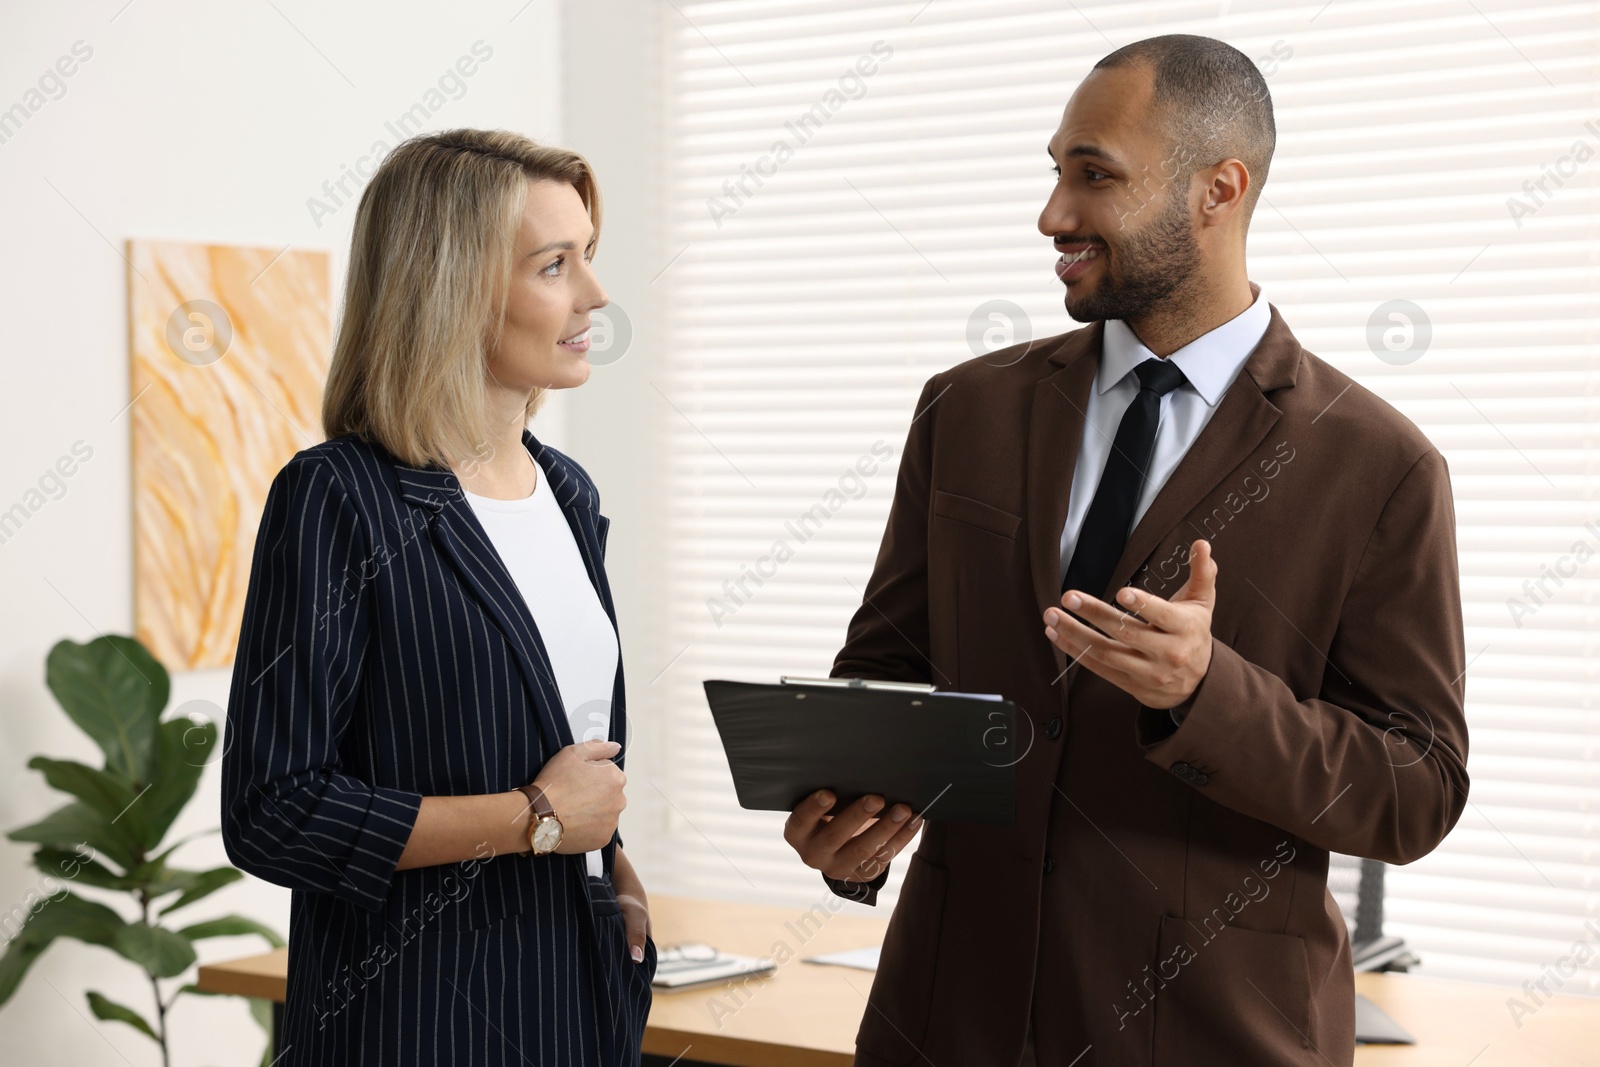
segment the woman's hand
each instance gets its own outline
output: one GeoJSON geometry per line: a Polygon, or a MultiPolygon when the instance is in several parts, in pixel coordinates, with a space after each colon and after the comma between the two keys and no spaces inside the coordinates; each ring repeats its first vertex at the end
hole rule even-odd
{"type": "Polygon", "coordinates": [[[640,880],[619,846],[615,854],[613,882],[617,900],[624,917],[627,939],[633,961],[640,964],[644,960],[646,939],[652,935],[647,898],[640,880]]]}
{"type": "Polygon", "coordinates": [[[601,848],[610,841],[626,802],[623,792],[626,776],[610,759],[619,751],[620,745],[614,741],[590,740],[565,747],[546,763],[532,783],[542,790],[562,824],[562,839],[555,851],[562,854],[578,854],[601,848]]]}

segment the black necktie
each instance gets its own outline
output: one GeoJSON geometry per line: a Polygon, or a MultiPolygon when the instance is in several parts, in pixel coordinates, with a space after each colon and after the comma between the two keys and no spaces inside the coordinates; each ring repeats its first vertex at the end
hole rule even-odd
{"type": "Polygon", "coordinates": [[[1135,368],[1141,387],[1119,423],[1110,454],[1082,526],[1061,590],[1077,589],[1102,598],[1131,531],[1132,520],[1146,480],[1154,448],[1161,398],[1187,380],[1179,368],[1166,359],[1149,358],[1135,368]]]}

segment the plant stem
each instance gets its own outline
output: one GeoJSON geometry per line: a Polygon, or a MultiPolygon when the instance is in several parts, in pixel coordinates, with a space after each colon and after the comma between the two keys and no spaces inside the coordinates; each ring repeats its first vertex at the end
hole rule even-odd
{"type": "Polygon", "coordinates": [[[162,1061],[163,1067],[170,1067],[170,1060],[165,1019],[167,1005],[163,1003],[158,981],[155,975],[147,971],[151,982],[157,1007],[157,1032],[162,1054],[162,1061]]]}
{"type": "MultiPolygon", "coordinates": [[[[151,983],[157,1011],[157,1028],[158,1042],[161,1049],[163,1067],[170,1067],[170,1056],[165,1018],[168,1005],[163,1001],[157,976],[152,972],[145,970],[151,983]]],[[[149,912],[151,899],[147,892],[141,889],[138,893],[142,920],[148,926],[150,916],[149,912]]]]}

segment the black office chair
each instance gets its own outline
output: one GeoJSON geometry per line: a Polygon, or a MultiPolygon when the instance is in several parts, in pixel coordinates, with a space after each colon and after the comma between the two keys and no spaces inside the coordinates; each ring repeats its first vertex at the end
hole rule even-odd
{"type": "Polygon", "coordinates": [[[1328,885],[1349,927],[1355,971],[1406,971],[1421,961],[1407,949],[1403,938],[1383,935],[1385,863],[1379,861],[1330,853],[1328,885]]]}

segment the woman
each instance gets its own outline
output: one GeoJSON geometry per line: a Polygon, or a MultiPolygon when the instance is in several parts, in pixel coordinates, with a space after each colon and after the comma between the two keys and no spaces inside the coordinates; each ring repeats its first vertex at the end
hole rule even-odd
{"type": "Polygon", "coordinates": [[[230,859],[243,870],[292,889],[288,987],[279,1064],[637,1065],[656,963],[645,894],[616,833],[623,800],[624,682],[603,555],[608,521],[584,469],[525,430],[549,390],[585,383],[588,316],[608,301],[590,266],[602,216],[595,178],[583,157],[502,131],[456,130],[407,140],[386,157],[363,194],[355,221],[343,314],[322,409],[328,441],[297,453],[271,483],[258,536],[230,694],[223,788],[224,839],[230,859]]]}

